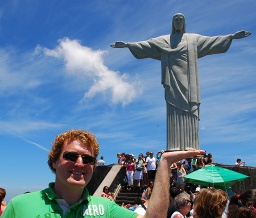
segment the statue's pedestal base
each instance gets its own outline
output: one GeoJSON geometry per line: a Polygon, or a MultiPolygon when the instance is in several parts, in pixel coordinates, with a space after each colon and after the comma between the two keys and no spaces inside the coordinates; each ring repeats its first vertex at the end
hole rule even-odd
{"type": "MultiPolygon", "coordinates": [[[[172,150],[167,150],[164,152],[172,152],[181,151],[183,150],[174,149],[170,149],[172,150]]],[[[197,157],[204,157],[204,155],[197,155],[193,157],[199,158],[197,157]]],[[[191,149],[193,148],[186,150],[184,151],[193,151],[197,149],[191,149]]],[[[192,158],[192,157],[191,156],[191,158],[192,158]]]]}
{"type": "Polygon", "coordinates": [[[164,152],[168,152],[181,151],[194,151],[197,149],[193,148],[188,148],[184,150],[177,149],[173,149],[167,150],[164,152]]]}

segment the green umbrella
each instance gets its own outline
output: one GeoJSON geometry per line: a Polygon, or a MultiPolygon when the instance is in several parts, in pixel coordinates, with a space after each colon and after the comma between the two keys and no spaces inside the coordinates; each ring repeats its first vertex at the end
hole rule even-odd
{"type": "Polygon", "coordinates": [[[221,167],[213,165],[206,165],[205,167],[195,171],[185,176],[184,177],[186,182],[188,183],[199,184],[203,186],[219,188],[219,189],[226,190],[237,182],[239,181],[243,181],[245,179],[249,177],[249,176],[221,167]]]}

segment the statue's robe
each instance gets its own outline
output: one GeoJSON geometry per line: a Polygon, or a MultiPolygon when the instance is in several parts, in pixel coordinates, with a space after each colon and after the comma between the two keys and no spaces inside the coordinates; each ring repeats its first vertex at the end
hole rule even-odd
{"type": "Polygon", "coordinates": [[[138,59],[147,58],[152,58],[161,61],[162,77],[162,83],[165,89],[165,98],[167,105],[167,150],[184,150],[199,149],[199,134],[198,125],[199,117],[200,95],[198,68],[198,59],[207,55],[222,53],[226,52],[229,48],[232,42],[231,35],[209,37],[196,34],[174,34],[161,36],[144,41],[136,42],[129,42],[128,47],[133,55],[138,59]]]}

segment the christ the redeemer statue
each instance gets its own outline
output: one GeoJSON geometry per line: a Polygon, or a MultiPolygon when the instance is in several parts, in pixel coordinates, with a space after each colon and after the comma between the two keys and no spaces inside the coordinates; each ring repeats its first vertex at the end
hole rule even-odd
{"type": "Polygon", "coordinates": [[[178,13],[173,16],[172,27],[172,34],[164,35],[144,41],[136,42],[126,42],[118,41],[112,44],[111,47],[116,48],[123,48],[127,47],[134,56],[139,59],[146,58],[152,58],[161,61],[162,83],[165,90],[165,97],[167,108],[167,149],[172,151],[179,150],[190,150],[199,149],[199,130],[198,126],[199,116],[200,97],[198,67],[198,59],[207,55],[222,53],[226,52],[229,48],[233,39],[239,39],[249,36],[251,33],[247,31],[239,31],[233,34],[212,37],[186,33],[184,14],[178,13]]]}

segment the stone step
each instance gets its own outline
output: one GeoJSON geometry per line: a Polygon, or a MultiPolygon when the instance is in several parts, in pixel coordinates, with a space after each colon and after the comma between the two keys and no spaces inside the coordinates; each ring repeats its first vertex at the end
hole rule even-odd
{"type": "Polygon", "coordinates": [[[126,188],[122,188],[116,198],[115,202],[120,205],[123,203],[126,205],[127,204],[129,204],[134,205],[137,198],[140,198],[143,192],[143,190],[138,188],[134,188],[130,190],[129,189],[127,190],[126,188]]]}
{"type": "Polygon", "coordinates": [[[132,198],[141,197],[142,193],[119,193],[117,197],[121,197],[124,198],[122,197],[132,198]]]}

